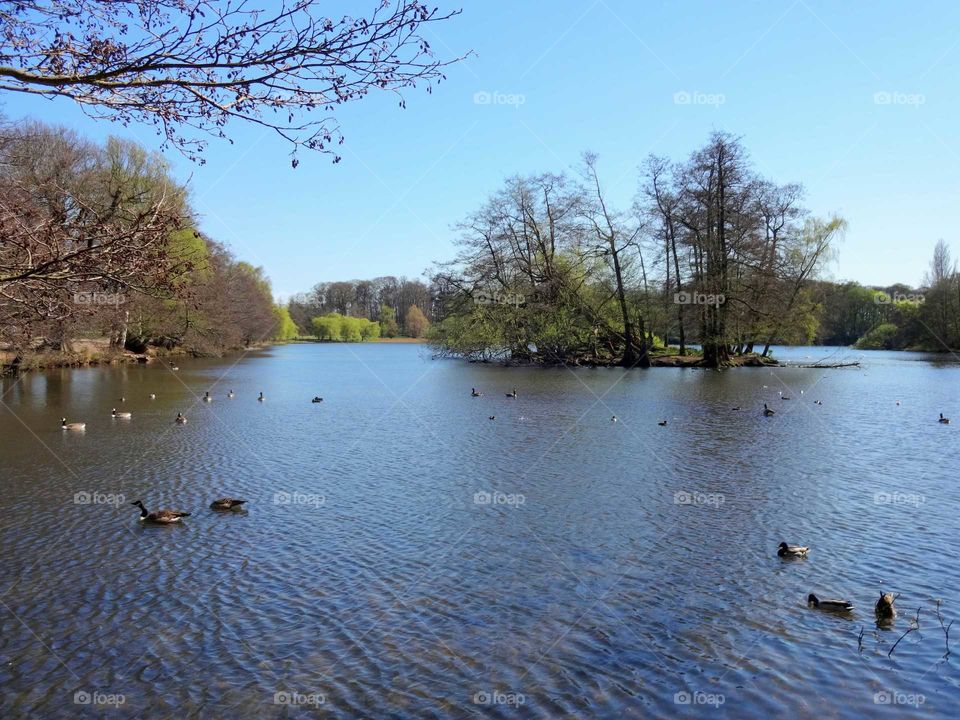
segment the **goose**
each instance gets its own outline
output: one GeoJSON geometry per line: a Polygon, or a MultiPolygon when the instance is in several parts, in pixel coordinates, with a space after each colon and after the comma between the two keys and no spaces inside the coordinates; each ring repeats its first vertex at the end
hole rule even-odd
{"type": "Polygon", "coordinates": [[[478,389],[472,387],[471,392],[471,396],[474,397],[481,397],[482,393],[476,390],[478,389]]]}
{"type": "Polygon", "coordinates": [[[318,396],[316,396],[312,399],[311,403],[319,403],[323,402],[323,398],[318,396]]]}
{"type": "Polygon", "coordinates": [[[490,417],[489,415],[489,420],[495,420],[496,418],[496,416],[495,415],[491,415],[490,417]]]}
{"type": "Polygon", "coordinates": [[[214,501],[210,504],[210,509],[214,510],[223,511],[243,508],[241,506],[247,502],[246,500],[230,498],[222,498],[214,501]]]}
{"type": "Polygon", "coordinates": [[[206,391],[203,400],[205,402],[212,402],[212,398],[213,399],[210,395],[209,391],[206,391]]]}
{"type": "Polygon", "coordinates": [[[128,412],[118,412],[114,407],[111,414],[113,418],[124,419],[129,419],[132,417],[132,413],[128,412]]]}
{"type": "Polygon", "coordinates": [[[819,599],[815,594],[811,593],[808,597],[808,604],[812,605],[816,608],[829,611],[838,612],[849,612],[854,609],[854,605],[850,601],[831,599],[819,599]]]}
{"type": "Polygon", "coordinates": [[[764,407],[763,414],[766,416],[773,416],[776,412],[774,411],[768,407],[766,403],[765,402],[764,407]]]}
{"type": "Polygon", "coordinates": [[[138,500],[131,503],[131,504],[140,508],[141,512],[139,519],[144,522],[156,524],[170,524],[180,522],[183,517],[190,516],[191,513],[164,509],[153,512],[148,512],[141,500],[138,500]]]}
{"type": "Polygon", "coordinates": [[[875,612],[878,618],[882,620],[889,620],[896,616],[896,610],[894,606],[895,596],[891,593],[881,593],[879,598],[875,606],[875,612]]]}
{"type": "Polygon", "coordinates": [[[509,392],[505,394],[507,398],[517,398],[517,390],[513,388],[512,392],[509,392]]]}
{"type": "Polygon", "coordinates": [[[263,402],[265,399],[265,397],[262,391],[261,391],[258,398],[258,401],[263,402]]]}
{"type": "Polygon", "coordinates": [[[85,423],[67,423],[66,417],[62,418],[61,427],[64,430],[81,431],[85,430],[85,423]]]}
{"type": "Polygon", "coordinates": [[[155,400],[156,398],[156,394],[152,393],[149,395],[149,399],[151,400],[155,400]]]}
{"type": "Polygon", "coordinates": [[[231,399],[235,397],[235,394],[233,390],[232,389],[228,392],[227,397],[231,399]]]}
{"type": "Polygon", "coordinates": [[[667,420],[663,420],[658,422],[658,425],[662,427],[667,426],[668,422],[667,420]]]}
{"type": "Polygon", "coordinates": [[[740,411],[743,409],[739,406],[736,406],[731,408],[734,411],[740,411]]]}
{"type": "Polygon", "coordinates": [[[809,547],[804,546],[790,545],[785,542],[781,542],[778,547],[778,556],[783,557],[804,557],[808,554],[809,547]]]}
{"type": "Polygon", "coordinates": [[[938,422],[942,424],[949,424],[951,419],[944,417],[942,413],[940,413],[938,422]]]}
{"type": "Polygon", "coordinates": [[[615,423],[619,421],[618,420],[617,416],[613,415],[611,419],[611,422],[615,423]]]}
{"type": "Polygon", "coordinates": [[[781,400],[788,400],[792,399],[788,396],[785,396],[782,391],[778,391],[780,396],[781,400]]]}
{"type": "Polygon", "coordinates": [[[822,401],[818,400],[817,400],[813,402],[815,403],[813,404],[822,405],[822,401]]]}
{"type": "Polygon", "coordinates": [[[185,416],[178,412],[177,417],[176,415],[175,422],[178,424],[186,424],[187,420],[185,416]]]}

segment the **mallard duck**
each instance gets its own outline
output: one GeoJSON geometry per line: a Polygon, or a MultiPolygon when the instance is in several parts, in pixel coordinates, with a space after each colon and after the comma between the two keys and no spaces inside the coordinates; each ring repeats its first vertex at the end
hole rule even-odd
{"type": "Polygon", "coordinates": [[[187,420],[185,416],[178,412],[177,417],[176,415],[175,422],[178,424],[186,424],[187,420]]]}
{"type": "Polygon", "coordinates": [[[80,431],[85,430],[85,423],[67,423],[65,416],[62,420],[61,427],[63,430],[80,431]]]}
{"type": "Polygon", "coordinates": [[[208,390],[203,398],[204,403],[205,402],[212,402],[212,398],[213,399],[210,395],[209,391],[208,390]]]}
{"type": "Polygon", "coordinates": [[[262,391],[261,391],[258,398],[258,401],[263,402],[265,399],[265,397],[262,391]]]}
{"type": "Polygon", "coordinates": [[[156,524],[170,524],[180,522],[183,517],[190,516],[191,513],[164,509],[153,512],[148,512],[140,499],[131,503],[133,505],[139,507],[141,511],[140,520],[144,522],[156,524]]]}
{"type": "Polygon", "coordinates": [[[809,547],[803,546],[790,545],[785,542],[781,542],[778,547],[778,556],[783,557],[804,557],[808,554],[809,547]]]}
{"type": "Polygon", "coordinates": [[[513,388],[512,392],[509,392],[505,394],[507,398],[517,398],[517,390],[513,388]]]}
{"type": "Polygon", "coordinates": [[[474,397],[481,397],[482,393],[476,390],[478,389],[472,387],[471,392],[471,396],[474,397]]]}
{"type": "Polygon", "coordinates": [[[232,389],[228,392],[227,397],[231,399],[235,397],[235,394],[233,390],[232,389]]]}
{"type": "Polygon", "coordinates": [[[879,598],[875,606],[875,612],[878,618],[882,620],[889,620],[896,616],[896,610],[894,606],[895,596],[891,593],[881,593],[879,598]]]}
{"type": "Polygon", "coordinates": [[[111,414],[113,418],[124,419],[129,419],[132,417],[132,413],[128,412],[118,412],[114,407],[111,414]]]}
{"type": "Polygon", "coordinates": [[[247,502],[246,500],[230,498],[222,498],[214,501],[210,504],[210,509],[214,510],[223,511],[235,509],[242,509],[241,506],[247,502]]]}
{"type": "Polygon", "coordinates": [[[659,421],[658,424],[659,426],[663,427],[667,426],[668,422],[667,420],[661,420],[663,421],[659,421]]]}
{"type": "Polygon", "coordinates": [[[323,402],[323,398],[318,396],[316,396],[312,399],[311,403],[319,403],[323,402]]]}
{"type": "Polygon", "coordinates": [[[942,424],[949,424],[951,419],[944,417],[942,413],[940,413],[938,422],[942,424]]]}
{"type": "Polygon", "coordinates": [[[151,400],[155,400],[156,398],[156,394],[152,393],[149,395],[149,399],[151,400]]]}
{"type": "Polygon", "coordinates": [[[811,593],[808,597],[808,604],[812,605],[816,608],[829,611],[840,612],[849,612],[854,609],[854,605],[850,601],[831,599],[819,599],[815,594],[811,593]]]}
{"type": "Polygon", "coordinates": [[[763,414],[766,416],[773,416],[776,412],[774,411],[768,407],[766,403],[765,402],[764,407],[763,414]]]}

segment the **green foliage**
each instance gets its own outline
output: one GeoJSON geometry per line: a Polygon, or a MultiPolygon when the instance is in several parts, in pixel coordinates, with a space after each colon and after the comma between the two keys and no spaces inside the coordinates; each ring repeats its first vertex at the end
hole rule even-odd
{"type": "Polygon", "coordinates": [[[385,304],[381,306],[380,319],[380,328],[381,336],[387,338],[393,338],[397,336],[399,332],[398,325],[396,319],[396,311],[388,305],[385,304]]]}
{"type": "Polygon", "coordinates": [[[426,336],[430,324],[428,320],[421,310],[415,305],[411,305],[406,312],[405,321],[405,328],[407,337],[422,338],[426,336]]]}
{"type": "Polygon", "coordinates": [[[340,315],[339,313],[329,313],[329,314],[313,318],[311,324],[319,340],[339,342],[361,342],[380,337],[380,324],[367,319],[340,315]]]}
{"type": "Polygon", "coordinates": [[[887,350],[895,347],[896,340],[899,330],[897,326],[891,323],[881,323],[873,328],[857,341],[856,347],[860,349],[878,350],[883,349],[887,350]]]}
{"type": "Polygon", "coordinates": [[[273,311],[276,318],[277,326],[274,335],[274,339],[280,341],[285,341],[292,340],[298,337],[299,331],[291,317],[287,306],[275,305],[273,311]]]}

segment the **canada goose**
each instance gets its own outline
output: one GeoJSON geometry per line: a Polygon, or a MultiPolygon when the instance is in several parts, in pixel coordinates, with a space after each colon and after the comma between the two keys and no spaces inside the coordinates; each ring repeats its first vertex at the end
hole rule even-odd
{"type": "Polygon", "coordinates": [[[875,612],[878,619],[885,620],[889,620],[896,616],[896,610],[894,606],[895,596],[891,593],[881,593],[879,598],[875,606],[875,612]]]}
{"type": "Polygon", "coordinates": [[[768,407],[766,403],[765,402],[764,407],[763,414],[766,416],[773,416],[776,412],[774,411],[768,407]]]}
{"type": "Polygon", "coordinates": [[[662,427],[667,426],[668,423],[667,420],[663,420],[658,422],[658,425],[662,427]]]}
{"type": "Polygon", "coordinates": [[[731,408],[734,411],[740,411],[743,409],[739,406],[736,406],[731,408]]]}
{"type": "Polygon", "coordinates": [[[265,397],[262,391],[261,391],[257,400],[263,402],[265,399],[265,397]]]}
{"type": "Polygon", "coordinates": [[[789,400],[792,399],[788,396],[784,395],[782,391],[778,391],[780,396],[781,400],[789,400]]]}
{"type": "Polygon", "coordinates": [[[496,418],[495,414],[494,415],[489,416],[490,421],[491,420],[495,420],[496,418]]]}
{"type": "Polygon", "coordinates": [[[212,402],[212,398],[213,399],[210,395],[209,391],[208,390],[203,398],[204,403],[205,402],[212,402]]]}
{"type": "Polygon", "coordinates": [[[113,418],[124,419],[130,419],[133,415],[129,412],[118,412],[114,407],[111,414],[113,418]]]}
{"type": "Polygon", "coordinates": [[[785,542],[781,542],[778,547],[778,556],[783,557],[804,557],[808,554],[809,547],[803,546],[789,545],[785,542]]]}
{"type": "Polygon", "coordinates": [[[854,606],[851,602],[843,600],[827,599],[820,600],[815,594],[811,593],[808,597],[808,603],[819,609],[836,612],[849,612],[853,610],[854,606]]]}
{"type": "Polygon", "coordinates": [[[813,404],[822,405],[822,401],[818,400],[817,400],[813,402],[815,403],[813,404]]]}
{"type": "Polygon", "coordinates": [[[63,430],[80,431],[85,430],[85,423],[67,423],[65,416],[62,420],[61,427],[63,430]]]}
{"type": "Polygon", "coordinates": [[[513,388],[512,392],[510,392],[505,394],[507,398],[517,398],[517,390],[513,388]]]}
{"type": "Polygon", "coordinates": [[[152,393],[149,395],[149,399],[151,400],[155,400],[156,398],[156,394],[152,393]]]}
{"type": "Polygon", "coordinates": [[[223,511],[235,509],[242,509],[241,506],[248,501],[244,500],[231,498],[222,498],[214,501],[210,504],[210,509],[214,510],[223,511]]]}
{"type": "Polygon", "coordinates": [[[472,387],[471,392],[471,396],[474,397],[481,397],[482,393],[476,390],[478,389],[472,387]]]}
{"type": "Polygon", "coordinates": [[[191,513],[164,509],[153,512],[148,512],[140,499],[131,503],[133,505],[139,507],[141,511],[140,520],[148,523],[159,524],[170,524],[180,522],[182,517],[190,516],[191,513]]]}
{"type": "Polygon", "coordinates": [[[615,415],[611,417],[611,422],[615,422],[614,423],[618,422],[618,419],[615,415]]]}
{"type": "Polygon", "coordinates": [[[227,397],[231,399],[235,397],[235,394],[233,390],[232,389],[228,392],[227,397]]]}
{"type": "Polygon", "coordinates": [[[319,403],[323,402],[323,398],[318,396],[316,396],[312,399],[311,403],[319,403]]]}
{"type": "Polygon", "coordinates": [[[176,415],[175,422],[178,424],[186,424],[187,420],[185,416],[178,412],[177,417],[176,415]]]}
{"type": "Polygon", "coordinates": [[[944,417],[942,413],[940,413],[938,422],[942,424],[949,424],[951,420],[945,417],[944,417]]]}

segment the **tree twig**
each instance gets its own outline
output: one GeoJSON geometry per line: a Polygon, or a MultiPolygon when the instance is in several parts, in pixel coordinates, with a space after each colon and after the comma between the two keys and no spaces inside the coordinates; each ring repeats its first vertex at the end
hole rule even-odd
{"type": "Polygon", "coordinates": [[[912,632],[919,630],[919,616],[922,608],[918,608],[913,624],[893,645],[888,653],[888,658],[890,657],[896,648],[903,639],[912,632]]]}

